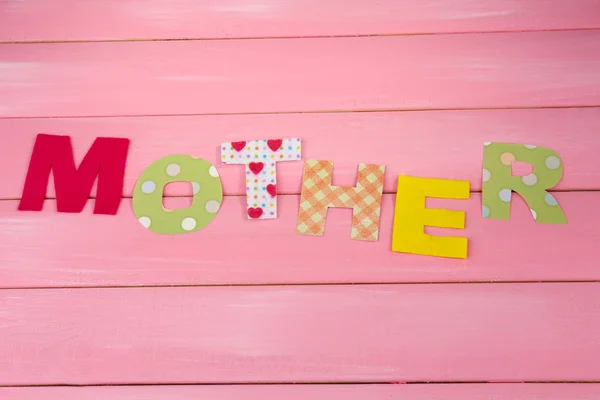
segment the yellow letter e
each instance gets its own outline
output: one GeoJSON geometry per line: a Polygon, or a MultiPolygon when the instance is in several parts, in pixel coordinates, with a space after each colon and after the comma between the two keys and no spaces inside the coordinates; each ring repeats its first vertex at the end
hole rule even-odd
{"type": "Polygon", "coordinates": [[[423,178],[399,175],[398,181],[392,240],[392,251],[431,256],[466,259],[467,255],[467,237],[457,237],[435,236],[424,233],[425,226],[444,228],[464,229],[465,223],[465,212],[442,209],[426,209],[426,198],[470,199],[470,181],[423,178]]]}

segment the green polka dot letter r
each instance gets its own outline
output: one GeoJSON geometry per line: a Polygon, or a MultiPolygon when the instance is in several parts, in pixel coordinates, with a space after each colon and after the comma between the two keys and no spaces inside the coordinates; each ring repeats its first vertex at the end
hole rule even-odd
{"type": "Polygon", "coordinates": [[[200,230],[208,225],[215,217],[222,202],[222,184],[216,167],[206,160],[185,155],[171,155],[162,158],[151,164],[140,176],[134,189],[133,204],[134,213],[141,224],[152,232],[164,234],[183,234],[200,230]],[[185,181],[191,183],[193,190],[193,202],[189,208],[170,210],[164,208],[162,201],[164,188],[169,182],[185,181]]]}
{"type": "Polygon", "coordinates": [[[522,196],[530,209],[532,215],[537,223],[554,224],[567,224],[566,217],[558,202],[550,192],[546,191],[557,185],[563,176],[563,164],[557,153],[550,149],[539,146],[506,143],[490,142],[484,144],[484,158],[482,176],[482,214],[483,218],[506,220],[510,219],[510,204],[513,190],[522,196]],[[512,165],[515,161],[528,163],[533,167],[533,171],[526,176],[512,176],[512,165]]]}

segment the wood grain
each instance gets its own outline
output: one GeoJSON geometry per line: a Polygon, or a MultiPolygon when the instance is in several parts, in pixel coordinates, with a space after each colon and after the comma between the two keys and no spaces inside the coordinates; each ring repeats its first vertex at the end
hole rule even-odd
{"type": "Polygon", "coordinates": [[[382,0],[375,2],[367,0],[290,0],[284,1],[262,0],[250,2],[235,0],[109,0],[97,1],[57,0],[50,3],[43,0],[3,0],[0,4],[3,22],[0,26],[0,41],[105,40],[139,39],[267,37],[353,35],[431,33],[600,28],[597,14],[600,4],[597,0],[579,0],[574,4],[566,0],[529,0],[513,1],[491,0],[441,2],[434,0],[382,0]]]}
{"type": "MultiPolygon", "coordinates": [[[[469,201],[449,200],[430,201],[429,207],[466,210],[466,230],[427,228],[427,232],[438,235],[462,235],[470,238],[468,260],[454,260],[391,252],[391,236],[394,196],[384,195],[379,242],[362,242],[350,240],[351,211],[347,209],[330,209],[324,238],[295,234],[299,196],[280,196],[279,219],[264,222],[247,220],[244,197],[226,197],[217,218],[204,230],[188,235],[158,235],[144,229],[132,213],[130,200],[124,201],[117,216],[92,215],[92,203],[80,214],[56,214],[53,201],[49,201],[44,212],[17,212],[17,201],[1,201],[0,207],[0,287],[30,287],[228,284],[403,282],[416,282],[600,280],[600,270],[596,261],[600,236],[600,213],[595,211],[600,201],[599,192],[555,193],[567,216],[569,225],[536,225],[521,197],[513,196],[513,212],[511,221],[483,220],[480,215],[482,197],[474,193],[469,201]]],[[[168,198],[166,207],[185,207],[188,199],[168,198]]]]}
{"type": "Polygon", "coordinates": [[[335,110],[442,109],[577,106],[600,106],[600,30],[584,31],[342,38],[152,42],[85,43],[0,45],[0,117],[102,116],[330,111],[335,110]]]}
{"type": "MultiPolygon", "coordinates": [[[[303,141],[303,157],[335,161],[334,184],[355,185],[357,165],[362,162],[386,165],[385,192],[395,193],[397,176],[402,174],[453,179],[470,180],[472,190],[481,190],[481,173],[484,141],[534,144],[551,148],[560,154],[565,166],[564,175],[556,190],[600,189],[600,166],[597,162],[600,144],[600,108],[576,109],[499,110],[361,113],[163,117],[105,118],[0,119],[0,139],[5,145],[0,147],[0,170],[5,171],[0,188],[0,198],[20,198],[35,137],[39,133],[71,135],[75,158],[78,162],[83,158],[96,137],[116,136],[131,138],[125,181],[124,196],[131,196],[136,181],[141,172],[154,161],[169,154],[188,154],[206,159],[217,166],[222,180],[225,194],[245,195],[245,177],[243,167],[230,166],[220,163],[220,142],[253,139],[268,139],[280,137],[301,137],[303,141]]],[[[300,194],[303,162],[278,163],[278,191],[285,194],[300,194]]],[[[168,186],[164,193],[168,196],[191,195],[191,188],[168,186]]],[[[52,183],[48,191],[48,197],[55,197],[52,183]]]]}
{"type": "Polygon", "coordinates": [[[425,385],[390,385],[368,384],[366,385],[250,385],[170,386],[79,387],[50,387],[0,388],[0,397],[5,400],[149,400],[196,400],[200,399],[223,400],[257,399],[272,400],[304,400],[308,399],[321,400],[343,399],[348,400],[429,400],[450,399],[483,400],[597,400],[600,394],[600,385],[596,384],[467,384],[425,385]]]}
{"type": "Polygon", "coordinates": [[[259,287],[0,290],[0,323],[3,339],[0,343],[0,385],[67,384],[330,382],[453,381],[600,381],[600,283],[545,283],[538,284],[402,285],[259,287]]]}

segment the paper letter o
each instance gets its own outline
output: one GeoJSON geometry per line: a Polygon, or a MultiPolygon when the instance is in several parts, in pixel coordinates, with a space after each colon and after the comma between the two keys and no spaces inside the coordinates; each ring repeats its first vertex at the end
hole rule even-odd
{"type": "Polygon", "coordinates": [[[139,222],[146,228],[156,233],[165,234],[183,234],[200,230],[208,225],[215,217],[220,207],[222,200],[222,184],[216,168],[206,160],[185,155],[170,155],[157,160],[144,170],[138,179],[134,190],[133,201],[134,212],[139,222]],[[186,181],[192,184],[194,194],[192,206],[182,209],[168,210],[163,207],[162,199],[164,188],[169,182],[186,181]]]}

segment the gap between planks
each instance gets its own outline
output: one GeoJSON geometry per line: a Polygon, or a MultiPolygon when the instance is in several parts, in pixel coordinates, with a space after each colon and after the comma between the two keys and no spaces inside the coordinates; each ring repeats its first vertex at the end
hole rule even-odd
{"type": "Polygon", "coordinates": [[[600,108],[600,104],[596,105],[550,106],[527,106],[505,107],[475,107],[453,108],[417,108],[413,109],[399,108],[366,109],[346,110],[317,110],[295,111],[268,111],[252,112],[192,113],[170,114],[127,114],[119,115],[115,114],[111,115],[83,115],[71,116],[67,115],[55,116],[16,116],[10,117],[0,116],[0,120],[35,119],[80,119],[103,118],[134,118],[157,117],[181,117],[204,116],[254,115],[285,115],[308,114],[332,114],[355,113],[381,113],[404,112],[423,112],[456,111],[483,111],[506,110],[525,110],[548,109],[591,109],[600,108]]]}
{"type": "Polygon", "coordinates": [[[76,388],[95,387],[137,387],[170,386],[283,386],[327,386],[331,385],[350,386],[373,385],[464,385],[483,384],[498,385],[525,384],[562,384],[566,385],[583,384],[600,384],[600,381],[565,381],[562,380],[558,381],[457,381],[418,381],[396,382],[373,382],[369,381],[355,382],[289,382],[285,381],[281,382],[233,382],[229,383],[225,382],[203,383],[144,383],[122,384],[62,384],[0,385],[0,388],[17,388],[72,387],[76,388]]]}
{"type": "Polygon", "coordinates": [[[387,34],[352,34],[330,35],[278,36],[248,37],[241,36],[239,37],[185,38],[136,38],[114,39],[92,40],[36,40],[14,41],[0,41],[0,45],[5,44],[9,45],[14,44],[32,44],[71,43],[75,44],[80,43],[111,43],[134,42],[158,42],[181,41],[222,41],[245,40],[267,40],[280,39],[284,40],[295,39],[321,39],[344,38],[385,37],[420,36],[431,36],[487,34],[503,34],[522,33],[545,32],[595,31],[600,29],[596,28],[552,28],[548,29],[527,29],[514,31],[510,30],[484,31],[476,31],[462,32],[458,31],[440,32],[393,33],[387,34]]]}
{"type": "MultiPolygon", "coordinates": [[[[565,189],[549,190],[550,193],[554,192],[559,193],[568,193],[591,192],[600,192],[600,187],[596,188],[588,189],[565,189]]],[[[300,196],[302,193],[296,192],[294,193],[278,193],[278,196],[300,196]]],[[[191,195],[187,196],[171,195],[163,195],[163,197],[174,198],[194,198],[191,195]]],[[[246,194],[223,194],[223,197],[242,197],[246,196],[246,194]]],[[[0,198],[0,201],[20,201],[22,198],[0,198]]],[[[384,191],[383,194],[392,195],[396,194],[398,192],[392,191],[384,191]]],[[[482,190],[471,190],[470,193],[482,193],[482,190]]],[[[46,197],[45,200],[56,200],[56,197],[46,197]]],[[[122,196],[122,199],[132,199],[132,196],[122,196]]],[[[90,196],[87,200],[94,200],[97,198],[94,196],[90,196]]]]}
{"type": "Polygon", "coordinates": [[[9,290],[47,290],[96,289],[134,289],[157,288],[190,288],[213,287],[294,287],[327,286],[366,286],[389,285],[460,285],[499,284],[532,284],[563,283],[567,284],[576,283],[600,283],[600,280],[524,280],[504,281],[477,280],[473,281],[438,281],[404,282],[400,281],[394,282],[366,282],[350,283],[346,282],[286,283],[240,283],[228,284],[224,283],[192,284],[164,284],[128,285],[110,286],[104,285],[82,286],[52,286],[42,287],[16,286],[0,287],[0,291],[9,290]]]}

